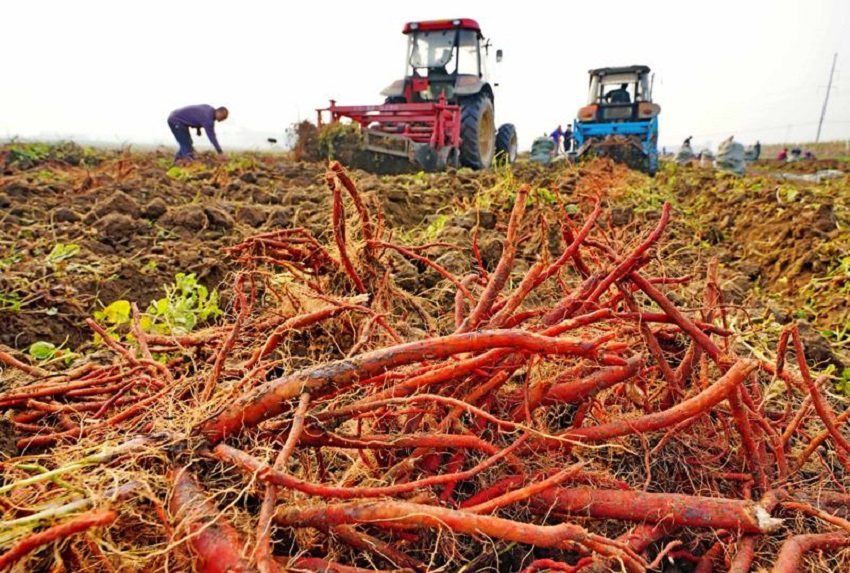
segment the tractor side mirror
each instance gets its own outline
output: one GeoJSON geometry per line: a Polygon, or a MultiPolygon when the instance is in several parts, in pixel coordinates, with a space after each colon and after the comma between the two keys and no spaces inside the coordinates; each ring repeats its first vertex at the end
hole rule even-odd
{"type": "Polygon", "coordinates": [[[496,52],[496,62],[501,62],[503,57],[503,51],[500,49],[499,48],[496,52]]]}

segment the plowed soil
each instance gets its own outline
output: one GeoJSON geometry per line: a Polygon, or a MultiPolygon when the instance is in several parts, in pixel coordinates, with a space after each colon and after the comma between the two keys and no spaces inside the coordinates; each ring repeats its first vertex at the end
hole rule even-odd
{"type": "MultiPolygon", "coordinates": [[[[34,158],[12,146],[2,147],[0,187],[0,270],[0,345],[22,351],[38,340],[77,349],[92,338],[83,321],[116,299],[129,299],[143,308],[173,282],[176,273],[192,273],[211,290],[221,285],[233,267],[222,251],[250,235],[287,227],[304,227],[317,237],[330,237],[330,195],[324,182],[325,162],[298,161],[283,155],[242,155],[225,164],[210,161],[175,169],[168,154],[85,150],[66,143],[34,158]]],[[[654,217],[664,199],[675,205],[668,265],[700,276],[711,257],[718,257],[728,299],[757,314],[767,309],[781,321],[803,318],[818,332],[844,333],[848,325],[848,200],[850,181],[847,176],[818,183],[788,181],[771,177],[789,166],[762,160],[744,178],[695,167],[666,166],[654,180],[603,161],[576,168],[566,165],[545,167],[521,161],[509,171],[474,172],[464,169],[435,174],[418,173],[383,176],[353,170],[359,189],[381,206],[387,225],[398,233],[431,234],[433,239],[461,246],[472,262],[471,229],[478,226],[481,257],[497,261],[502,245],[487,239],[487,230],[504,223],[510,186],[527,182],[554,206],[556,193],[574,209],[584,209],[598,193],[612,207],[609,226],[627,226],[654,217]]],[[[824,356],[837,365],[847,349],[840,334],[820,341],[824,356]]],[[[794,165],[793,172],[846,168],[847,164],[833,160],[794,165]]],[[[409,268],[410,279],[418,282],[421,269],[409,268]]],[[[529,245],[528,261],[537,256],[529,245]]]]}

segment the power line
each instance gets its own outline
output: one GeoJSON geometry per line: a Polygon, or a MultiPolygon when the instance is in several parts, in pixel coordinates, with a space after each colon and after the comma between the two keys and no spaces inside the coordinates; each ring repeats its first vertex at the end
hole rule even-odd
{"type": "MultiPolygon", "coordinates": [[[[694,134],[694,137],[708,137],[726,135],[728,136],[731,132],[738,133],[755,133],[783,129],[812,126],[820,122],[804,122],[802,123],[785,124],[779,125],[762,127],[750,129],[742,129],[732,130],[710,133],[700,133],[694,134]]],[[[850,124],[850,120],[825,121],[824,124],[828,126],[850,124]]]]}
{"type": "Polygon", "coordinates": [[[835,67],[837,59],[837,53],[835,53],[834,56],[830,74],[824,102],[820,118],[818,125],[817,135],[815,140],[816,144],[819,140],[821,132],[821,129],[826,111],[832,84],[835,67]]]}

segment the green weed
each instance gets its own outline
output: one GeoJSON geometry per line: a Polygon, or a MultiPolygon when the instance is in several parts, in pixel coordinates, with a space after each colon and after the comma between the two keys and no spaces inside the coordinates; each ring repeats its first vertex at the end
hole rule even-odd
{"type": "MultiPolygon", "coordinates": [[[[30,169],[46,161],[59,161],[75,165],[97,165],[102,159],[102,154],[89,147],[83,147],[71,142],[48,143],[40,142],[33,143],[14,143],[7,148],[9,164],[17,166],[22,169],[30,169]]],[[[38,178],[45,177],[48,172],[42,171],[37,174],[38,178]]],[[[55,177],[54,173],[49,176],[55,177]]]]}
{"type": "Polygon", "coordinates": [[[18,253],[14,253],[12,254],[0,259],[0,270],[8,269],[15,264],[20,262],[24,258],[18,253]]]}
{"type": "Polygon", "coordinates": [[[51,146],[46,143],[24,143],[11,146],[8,151],[10,164],[38,164],[48,159],[51,154],[51,146]]]}
{"type": "Polygon", "coordinates": [[[841,374],[839,379],[836,383],[836,390],[841,393],[845,396],[850,397],[850,369],[844,369],[841,374]]]}
{"type": "Polygon", "coordinates": [[[193,179],[193,173],[187,168],[175,165],[166,170],[166,175],[171,178],[181,181],[187,181],[193,179]]]}
{"type": "Polygon", "coordinates": [[[23,300],[21,296],[16,292],[11,292],[7,293],[0,293],[0,311],[18,312],[22,309],[23,300]]]}
{"type": "MultiPolygon", "coordinates": [[[[147,316],[150,320],[149,328],[160,333],[183,334],[192,331],[198,323],[221,315],[223,311],[218,307],[218,294],[216,290],[210,293],[206,287],[198,283],[194,273],[188,274],[178,273],[175,278],[175,284],[166,288],[166,296],[151,303],[147,310],[147,316]]],[[[148,330],[144,321],[142,327],[148,330]]]]}
{"type": "Polygon", "coordinates": [[[46,262],[50,265],[54,265],[70,258],[77,254],[80,250],[80,246],[73,243],[57,243],[47,255],[46,258],[46,262]]]}
{"type": "Polygon", "coordinates": [[[438,234],[444,227],[449,218],[448,214],[440,214],[432,221],[424,231],[424,239],[429,242],[435,240],[438,234]]]}
{"type": "Polygon", "coordinates": [[[252,171],[257,169],[257,160],[255,157],[247,155],[236,156],[230,157],[225,167],[225,171],[229,174],[239,173],[246,171],[252,171]]]}
{"type": "Polygon", "coordinates": [[[52,362],[62,360],[67,367],[76,358],[81,355],[46,341],[37,341],[30,346],[28,350],[29,355],[36,360],[44,365],[48,364],[52,362]]]}
{"type": "MultiPolygon", "coordinates": [[[[175,277],[175,283],[165,287],[166,296],[151,302],[145,312],[139,318],[140,327],[145,332],[161,334],[185,334],[190,332],[199,324],[221,315],[223,311],[218,307],[218,291],[210,291],[198,282],[195,274],[178,273],[175,277]]],[[[103,309],[94,313],[95,320],[106,327],[108,333],[118,339],[129,339],[133,337],[127,333],[132,317],[131,303],[125,299],[113,302],[103,309]]],[[[101,342],[100,337],[95,335],[95,342],[101,342]]]]}

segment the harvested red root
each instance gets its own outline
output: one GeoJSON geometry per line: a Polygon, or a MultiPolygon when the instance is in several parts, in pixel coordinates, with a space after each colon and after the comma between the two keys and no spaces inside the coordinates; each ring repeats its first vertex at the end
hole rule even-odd
{"type": "Polygon", "coordinates": [[[113,510],[92,510],[65,522],[51,527],[43,531],[32,534],[17,543],[0,556],[0,571],[10,567],[29,553],[50,543],[65,541],[68,537],[95,527],[107,526],[114,522],[119,514],[113,510]]]}
{"type": "Polygon", "coordinates": [[[586,442],[600,442],[624,435],[642,433],[667,428],[705,411],[724,399],[758,367],[756,363],[742,360],[735,363],[723,377],[702,392],[667,410],[627,420],[621,420],[604,425],[565,432],[561,437],[565,439],[586,442]]]}
{"type": "Polygon", "coordinates": [[[244,543],[240,535],[221,515],[217,507],[211,503],[195,477],[185,468],[179,466],[170,470],[172,487],[169,511],[177,532],[184,530],[189,545],[196,558],[195,562],[201,573],[254,573],[256,569],[249,560],[243,557],[244,543]]]}
{"type": "Polygon", "coordinates": [[[783,544],[773,568],[773,573],[795,573],[801,570],[801,566],[806,553],[815,550],[827,550],[850,546],[850,535],[846,532],[832,532],[834,533],[811,534],[797,535],[786,540],[783,544]]]}
{"type": "Polygon", "coordinates": [[[751,533],[772,533],[782,524],[783,520],[770,517],[770,512],[761,505],[751,501],[660,493],[608,490],[592,488],[553,488],[539,493],[534,501],[542,508],[573,515],[581,515],[601,519],[612,519],[637,522],[646,522],[671,526],[706,527],[751,533]]]}
{"type": "Polygon", "coordinates": [[[566,354],[582,356],[592,356],[600,350],[602,339],[587,341],[547,337],[519,330],[497,330],[454,335],[403,344],[323,365],[267,383],[249,392],[203,425],[200,430],[211,444],[216,444],[227,436],[236,435],[266,419],[281,413],[288,408],[287,401],[303,392],[321,392],[330,386],[345,387],[359,380],[373,376],[385,370],[425,360],[441,360],[457,354],[474,351],[483,351],[499,348],[530,351],[545,354],[566,354]]]}
{"type": "Polygon", "coordinates": [[[628,571],[643,571],[646,563],[630,550],[613,541],[591,533],[579,526],[567,523],[550,526],[543,526],[517,522],[492,516],[485,516],[433,506],[401,502],[362,502],[347,504],[314,506],[305,508],[282,508],[276,515],[276,522],[281,525],[293,527],[314,527],[356,524],[374,524],[383,523],[387,528],[412,527],[445,528],[456,533],[475,535],[481,534],[496,538],[542,547],[562,548],[582,552],[592,551],[604,556],[614,556],[623,562],[628,571]]]}

